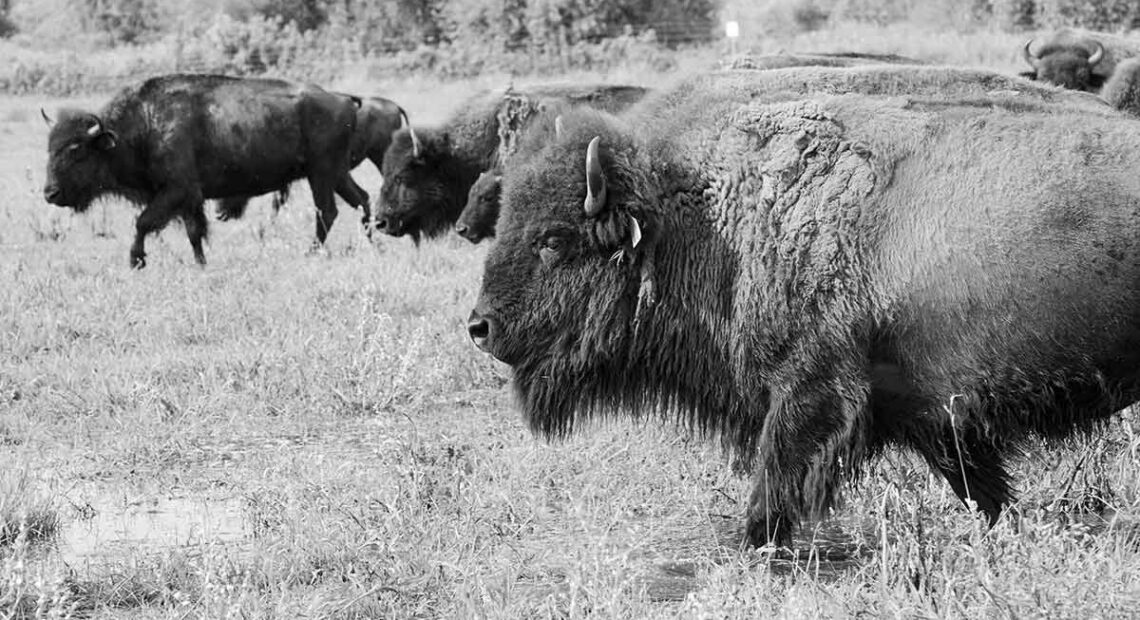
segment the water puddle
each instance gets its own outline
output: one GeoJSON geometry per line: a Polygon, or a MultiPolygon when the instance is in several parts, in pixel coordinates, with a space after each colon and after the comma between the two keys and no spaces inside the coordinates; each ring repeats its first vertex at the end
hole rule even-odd
{"type": "Polygon", "coordinates": [[[70,562],[147,554],[178,548],[194,547],[206,544],[231,544],[250,538],[250,522],[244,511],[244,501],[238,497],[213,497],[182,495],[145,495],[132,497],[120,494],[95,496],[73,504],[71,514],[66,518],[58,548],[63,558],[70,562]]]}

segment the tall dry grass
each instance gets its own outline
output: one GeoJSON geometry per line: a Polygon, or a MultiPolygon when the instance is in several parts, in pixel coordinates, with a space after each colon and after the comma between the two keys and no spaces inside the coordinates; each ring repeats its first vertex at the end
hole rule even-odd
{"type": "MultiPolygon", "coordinates": [[[[44,505],[59,521],[56,536],[38,541],[27,532],[0,550],[0,617],[271,618],[568,618],[1133,617],[1140,604],[1140,426],[1131,414],[1090,436],[1032,449],[1014,468],[1022,497],[992,530],[956,500],[946,484],[908,454],[889,453],[842,493],[847,500],[823,523],[805,529],[795,556],[738,548],[748,481],[735,475],[715,445],[658,421],[598,423],[566,441],[548,443],[530,436],[511,404],[506,370],[470,345],[464,330],[486,250],[454,238],[415,247],[406,239],[384,239],[370,246],[348,216],[337,221],[326,256],[306,256],[313,207],[304,190],[276,217],[259,201],[242,222],[214,224],[205,270],[194,266],[183,232],[173,225],[150,244],[149,267],[140,273],[126,269],[133,212],[111,200],[81,218],[42,203],[46,129],[37,114],[41,104],[96,106],[102,95],[76,101],[25,97],[0,100],[0,125],[7,147],[0,156],[0,458],[4,471],[27,472],[5,501],[25,513],[44,505]],[[244,520],[242,541],[213,541],[207,534],[183,544],[74,557],[74,531],[109,499],[173,496],[240,503],[244,520]]],[[[861,26],[789,38],[788,49],[831,50],[850,47],[1003,69],[1017,65],[1009,38],[861,26]]],[[[349,70],[342,85],[393,97],[426,123],[442,120],[467,92],[507,81],[500,75],[440,84],[419,78],[381,83],[349,70]]],[[[631,73],[576,77],[660,84],[670,76],[631,73]]],[[[356,176],[375,195],[379,176],[365,166],[356,176]]]]}

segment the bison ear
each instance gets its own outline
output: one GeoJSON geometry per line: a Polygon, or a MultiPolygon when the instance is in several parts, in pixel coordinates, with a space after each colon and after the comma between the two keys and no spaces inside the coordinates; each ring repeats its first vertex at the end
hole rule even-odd
{"type": "Polygon", "coordinates": [[[100,150],[110,150],[116,147],[118,142],[117,134],[110,130],[105,130],[95,137],[92,143],[94,146],[100,150]]]}
{"type": "Polygon", "coordinates": [[[584,209],[587,216],[594,217],[598,215],[605,206],[606,198],[606,178],[599,159],[598,150],[600,142],[600,136],[595,136],[588,145],[586,156],[586,169],[587,195],[584,202],[584,209]]]}

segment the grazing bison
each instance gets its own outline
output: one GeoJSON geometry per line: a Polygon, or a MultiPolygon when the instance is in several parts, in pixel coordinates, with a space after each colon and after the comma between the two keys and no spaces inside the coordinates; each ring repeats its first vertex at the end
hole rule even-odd
{"type": "Polygon", "coordinates": [[[1012,496],[1006,461],[1025,447],[1029,436],[1063,437],[1096,424],[1140,397],[1140,123],[1112,110],[1005,94],[967,99],[821,95],[775,100],[763,96],[765,71],[704,76],[661,96],[671,104],[655,117],[579,112],[565,115],[561,136],[504,170],[502,211],[468,330],[476,345],[512,367],[514,393],[534,431],[564,436],[585,419],[625,412],[637,417],[659,415],[719,436],[755,474],[746,530],[752,543],[788,542],[794,525],[827,511],[842,480],[858,475],[867,459],[893,445],[914,451],[993,521],[1012,496]]]}
{"type": "Polygon", "coordinates": [[[548,85],[479,94],[465,102],[458,113],[441,127],[430,129],[402,129],[396,133],[385,156],[382,173],[385,180],[380,196],[377,227],[392,236],[410,235],[417,244],[424,234],[430,238],[440,236],[453,227],[466,203],[469,190],[481,172],[497,168],[513,151],[519,135],[526,130],[535,112],[554,106],[585,105],[611,111],[622,109],[641,99],[648,90],[640,87],[605,85],[548,85]]]}
{"type": "Polygon", "coordinates": [[[469,189],[467,201],[455,225],[456,232],[473,243],[478,243],[484,239],[494,236],[500,206],[501,170],[496,170],[482,172],[469,189]]]}
{"type": "Polygon", "coordinates": [[[1103,33],[1067,28],[1063,28],[1040,40],[1030,38],[1022,48],[1023,59],[1033,68],[1030,72],[1021,73],[1023,77],[1048,82],[1069,89],[1097,93],[1114,73],[1117,62],[1140,55],[1140,40],[1103,33]]]}
{"type": "MultiPolygon", "coordinates": [[[[356,168],[366,159],[372,162],[378,171],[382,170],[383,157],[391,141],[391,136],[404,122],[406,115],[403,109],[391,100],[380,97],[361,98],[351,95],[340,93],[358,103],[356,124],[350,143],[350,169],[356,168]]],[[[249,200],[250,196],[237,196],[218,200],[218,219],[225,221],[242,217],[249,200]]],[[[277,211],[287,202],[289,194],[289,185],[276,190],[272,204],[273,211],[277,211]]],[[[362,223],[367,233],[371,236],[371,209],[366,202],[362,207],[362,223]]]]}

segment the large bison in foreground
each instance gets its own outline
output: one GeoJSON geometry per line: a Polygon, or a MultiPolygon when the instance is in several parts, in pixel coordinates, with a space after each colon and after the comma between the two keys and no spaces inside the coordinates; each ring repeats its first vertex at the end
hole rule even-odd
{"type": "Polygon", "coordinates": [[[468,192],[480,173],[497,168],[513,153],[522,134],[529,130],[531,120],[537,112],[552,106],[561,107],[583,105],[610,111],[624,109],[641,99],[649,91],[643,87],[612,85],[542,85],[525,88],[482,93],[467,100],[455,116],[438,128],[405,128],[396,133],[385,156],[382,172],[384,179],[377,216],[377,227],[392,236],[410,235],[417,243],[422,236],[437,237],[451,230],[467,202],[468,192]]]}
{"type": "Polygon", "coordinates": [[[317,210],[316,241],[322,244],[337,214],[334,192],[351,204],[368,209],[368,196],[349,176],[349,147],[356,121],[356,104],[348,97],[329,93],[317,87],[269,79],[245,79],[211,75],[171,75],[149,79],[119,93],[97,114],[69,110],[62,112],[49,133],[49,157],[44,196],[51,203],[84,211],[98,197],[115,194],[142,205],[130,254],[132,267],[145,267],[144,236],[161,229],[175,216],[183,220],[197,263],[205,264],[202,242],[208,231],[203,205],[205,199],[255,195],[275,191],[300,177],[309,180],[317,210]]]}
{"type": "Polygon", "coordinates": [[[497,241],[487,256],[482,287],[467,329],[478,346],[512,367],[514,392],[534,431],[556,436],[571,432],[583,419],[623,412],[639,417],[660,415],[720,436],[755,473],[746,533],[753,543],[787,543],[796,524],[825,513],[842,481],[859,473],[867,459],[893,445],[915,451],[993,521],[1012,496],[1006,461],[1026,446],[1029,436],[1062,437],[1093,425],[1140,398],[1140,124],[1102,105],[1102,111],[1006,94],[965,99],[817,95],[786,99],[749,98],[746,86],[764,73],[710,75],[668,93],[659,115],[624,119],[584,111],[565,115],[561,136],[505,171],[497,241]]]}
{"type": "MultiPolygon", "coordinates": [[[[401,107],[391,100],[379,96],[361,97],[343,94],[357,103],[356,122],[349,148],[349,169],[354,169],[367,159],[376,167],[377,171],[381,171],[384,154],[391,142],[391,137],[406,121],[407,115],[401,107]]],[[[242,217],[250,199],[248,196],[236,196],[219,200],[218,209],[218,218],[224,221],[242,217]]],[[[272,207],[276,212],[287,201],[289,194],[289,186],[279,188],[274,196],[272,207]]],[[[367,233],[371,236],[371,210],[369,205],[364,204],[362,210],[362,223],[367,233]]]]}

